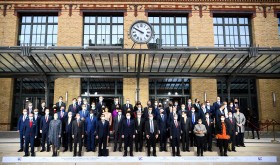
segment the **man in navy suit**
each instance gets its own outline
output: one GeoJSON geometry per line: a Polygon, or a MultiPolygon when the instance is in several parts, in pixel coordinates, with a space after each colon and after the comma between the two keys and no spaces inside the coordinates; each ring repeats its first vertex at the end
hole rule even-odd
{"type": "Polygon", "coordinates": [[[72,137],[74,140],[74,152],[73,156],[77,156],[77,146],[79,142],[79,147],[78,156],[81,156],[82,146],[82,140],[84,137],[84,133],[85,129],[84,125],[85,125],[83,120],[80,119],[80,115],[78,112],[76,115],[76,121],[75,119],[72,123],[72,137]]]}
{"type": "Polygon", "coordinates": [[[133,110],[133,107],[131,103],[130,105],[130,100],[128,97],[126,100],[126,103],[122,105],[122,114],[126,114],[127,110],[128,109],[133,110]]]}
{"type": "Polygon", "coordinates": [[[160,152],[165,151],[167,152],[166,143],[167,145],[167,136],[168,120],[167,116],[164,112],[164,109],[161,108],[160,110],[160,114],[157,119],[158,124],[159,128],[160,142],[160,152]]]}
{"type": "Polygon", "coordinates": [[[65,107],[63,104],[60,108],[60,111],[58,113],[58,120],[61,120],[62,126],[62,135],[61,137],[62,141],[62,145],[65,149],[65,143],[66,145],[65,141],[66,143],[66,137],[67,139],[65,132],[65,125],[63,124],[68,117],[67,111],[66,113],[65,111],[65,107]]]}
{"type": "Polygon", "coordinates": [[[86,118],[85,123],[86,123],[86,127],[87,143],[87,152],[91,151],[95,152],[95,133],[97,124],[97,120],[96,116],[94,116],[93,110],[90,110],[90,115],[86,118]]]}
{"type": "Polygon", "coordinates": [[[128,111],[126,114],[126,118],[127,119],[123,120],[122,127],[122,138],[124,138],[124,156],[127,156],[127,148],[129,145],[130,149],[130,156],[133,156],[133,140],[135,137],[135,124],[133,119],[131,119],[131,115],[128,111]]]}
{"type": "Polygon", "coordinates": [[[19,118],[18,120],[17,129],[20,134],[20,150],[19,148],[18,152],[23,152],[24,139],[23,136],[24,136],[23,133],[23,129],[25,121],[28,119],[27,110],[25,109],[23,109],[23,113],[19,118]]]}
{"type": "Polygon", "coordinates": [[[206,102],[206,106],[205,106],[207,111],[209,112],[210,117],[212,117],[212,118],[216,116],[213,116],[214,111],[214,107],[210,105],[212,104],[210,102],[208,99],[206,102]]]}
{"type": "Polygon", "coordinates": [[[41,137],[39,133],[40,131],[40,124],[41,116],[38,111],[38,109],[34,109],[34,114],[33,119],[35,123],[36,121],[37,129],[38,129],[37,132],[38,132],[37,136],[35,140],[35,145],[33,146],[38,147],[40,146],[40,139],[41,137]]]}
{"type": "Polygon", "coordinates": [[[190,145],[192,148],[194,144],[196,147],[196,137],[193,131],[194,127],[197,123],[197,119],[198,121],[200,114],[199,116],[199,112],[196,112],[195,108],[193,106],[191,109],[191,112],[189,112],[188,116],[191,120],[191,127],[190,131],[191,129],[190,138],[190,145]]]}
{"type": "Polygon", "coordinates": [[[103,105],[105,108],[106,106],[105,102],[102,101],[104,100],[102,96],[100,96],[99,99],[99,101],[96,105],[96,106],[98,113],[99,116],[98,117],[103,113],[102,110],[103,105]]]}
{"type": "Polygon", "coordinates": [[[72,152],[72,148],[73,144],[72,139],[72,124],[73,120],[72,116],[72,112],[70,112],[72,111],[68,112],[68,118],[64,121],[65,133],[66,139],[65,137],[65,142],[64,146],[65,148],[63,152],[69,151],[68,150],[68,146],[70,150],[70,152],[72,152]]]}
{"type": "Polygon", "coordinates": [[[205,134],[206,138],[206,142],[204,146],[204,151],[208,150],[208,151],[212,152],[212,138],[214,134],[214,122],[210,115],[211,114],[207,112],[205,115],[206,116],[204,121],[203,119],[203,124],[205,125],[207,132],[206,136],[205,134]]]}
{"type": "Polygon", "coordinates": [[[88,103],[87,99],[83,99],[83,105],[87,106],[86,107],[86,110],[89,112],[91,108],[91,107],[88,103]]]}
{"type": "Polygon", "coordinates": [[[77,104],[77,99],[75,98],[73,98],[72,103],[73,104],[69,105],[68,110],[68,112],[72,112],[72,117],[75,117],[77,115],[75,114],[79,112],[79,108],[77,104]]]}
{"type": "Polygon", "coordinates": [[[182,139],[182,148],[183,152],[190,152],[189,147],[189,137],[191,130],[190,131],[191,127],[191,117],[190,119],[187,115],[187,111],[183,111],[182,113],[182,117],[180,121],[181,125],[182,133],[181,135],[182,139]]]}
{"type": "Polygon", "coordinates": [[[175,146],[177,149],[176,156],[181,156],[180,153],[180,141],[181,135],[180,137],[181,133],[181,125],[179,121],[178,120],[178,116],[176,115],[174,115],[174,119],[173,120],[170,124],[170,137],[172,145],[172,156],[175,156],[175,146]]]}
{"type": "Polygon", "coordinates": [[[156,140],[158,137],[159,131],[158,131],[159,129],[158,128],[157,121],[152,118],[154,118],[152,113],[149,114],[149,118],[150,119],[146,120],[145,125],[145,132],[147,140],[147,145],[148,155],[149,157],[151,152],[150,149],[152,146],[153,148],[153,156],[156,156],[156,140]]]}
{"type": "Polygon", "coordinates": [[[101,114],[101,120],[99,121],[98,122],[96,129],[97,134],[96,139],[98,139],[99,151],[98,156],[108,156],[104,153],[106,152],[107,144],[107,140],[109,137],[109,123],[106,119],[105,121],[105,115],[103,114],[101,114]],[[103,149],[102,147],[103,145],[103,149]]]}
{"type": "Polygon", "coordinates": [[[114,120],[113,123],[114,140],[114,150],[112,151],[116,152],[117,148],[117,144],[119,141],[119,148],[118,148],[121,153],[122,144],[122,140],[121,136],[122,134],[122,130],[121,125],[122,127],[122,122],[124,119],[125,118],[123,114],[122,116],[122,110],[120,109],[118,109],[118,115],[114,117],[116,118],[112,119],[114,120]]]}
{"type": "Polygon", "coordinates": [[[80,116],[81,120],[85,121],[85,120],[89,115],[89,111],[87,111],[86,106],[84,103],[82,106],[82,110],[79,111],[80,116]]]}
{"type": "Polygon", "coordinates": [[[217,111],[216,109],[216,116],[215,116],[216,118],[215,122],[217,123],[221,122],[220,117],[221,119],[221,115],[225,116],[224,107],[224,106],[222,103],[217,111]]]}
{"type": "Polygon", "coordinates": [[[219,96],[218,98],[217,96],[216,102],[213,103],[213,112],[212,116],[215,116],[216,118],[216,112],[219,110],[220,106],[221,104],[222,106],[222,103],[219,96]]]}
{"type": "Polygon", "coordinates": [[[67,107],[66,106],[65,102],[63,102],[63,97],[61,96],[60,95],[59,100],[55,105],[56,105],[56,109],[59,110],[61,109],[61,106],[67,107]]]}
{"type": "Polygon", "coordinates": [[[25,140],[25,155],[23,156],[29,156],[29,144],[31,148],[31,156],[35,156],[34,148],[34,144],[35,138],[36,138],[38,133],[37,129],[37,125],[35,121],[33,119],[33,115],[31,112],[29,115],[29,120],[27,120],[24,124],[23,129],[23,133],[25,140]]]}
{"type": "Polygon", "coordinates": [[[39,152],[44,152],[45,150],[45,143],[47,140],[47,152],[51,151],[50,150],[50,144],[48,138],[49,125],[51,120],[53,119],[52,116],[49,115],[49,109],[46,109],[45,112],[45,116],[41,118],[40,125],[40,133],[42,133],[42,142],[41,140],[42,150],[39,152]]]}

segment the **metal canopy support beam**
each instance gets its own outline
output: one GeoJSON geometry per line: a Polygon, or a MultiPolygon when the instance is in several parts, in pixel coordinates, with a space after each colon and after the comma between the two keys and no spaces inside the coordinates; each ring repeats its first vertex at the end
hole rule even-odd
{"type": "Polygon", "coordinates": [[[139,54],[138,62],[137,75],[137,86],[136,90],[137,94],[137,100],[135,101],[139,101],[140,99],[140,76],[141,64],[142,54],[139,54]]]}
{"type": "Polygon", "coordinates": [[[50,88],[50,77],[46,77],[45,81],[44,79],[45,91],[45,98],[46,106],[50,107],[49,106],[49,102],[50,104],[49,100],[50,88]]]}

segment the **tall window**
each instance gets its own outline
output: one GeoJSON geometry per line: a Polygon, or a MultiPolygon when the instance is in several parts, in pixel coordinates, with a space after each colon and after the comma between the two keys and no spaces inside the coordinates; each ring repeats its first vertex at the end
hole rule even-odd
{"type": "Polygon", "coordinates": [[[215,46],[218,47],[249,47],[251,44],[251,38],[250,27],[249,18],[239,17],[214,17],[214,36],[215,46]]]}
{"type": "Polygon", "coordinates": [[[123,46],[123,34],[124,36],[123,16],[85,16],[84,19],[84,40],[83,42],[85,46],[106,45],[119,46],[123,46]]]}
{"type": "Polygon", "coordinates": [[[149,16],[149,22],[153,27],[155,33],[155,37],[151,40],[150,41],[151,44],[159,44],[164,47],[169,47],[180,46],[178,47],[188,46],[188,32],[187,21],[187,17],[183,16],[149,16]]]}
{"type": "Polygon", "coordinates": [[[20,25],[18,41],[18,45],[24,44],[28,44],[32,46],[56,46],[57,44],[57,35],[58,17],[56,16],[50,16],[46,15],[48,16],[22,16],[20,19],[20,25]]]}

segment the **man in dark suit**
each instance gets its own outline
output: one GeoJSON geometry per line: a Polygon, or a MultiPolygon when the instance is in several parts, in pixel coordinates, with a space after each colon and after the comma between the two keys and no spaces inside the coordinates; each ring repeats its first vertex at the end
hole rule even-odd
{"type": "Polygon", "coordinates": [[[196,111],[200,110],[201,109],[200,100],[196,98],[195,101],[195,102],[193,106],[194,106],[196,111]]]}
{"type": "MultiPolygon", "coordinates": [[[[83,100],[82,102],[82,98],[83,97],[79,96],[77,98],[77,104],[76,102],[77,107],[77,111],[78,113],[81,109],[82,111],[83,100]]],[[[75,116],[74,115],[74,117],[75,117],[75,116]]]]}
{"type": "Polygon", "coordinates": [[[212,152],[212,138],[214,134],[214,122],[212,118],[211,117],[209,112],[208,111],[205,115],[205,121],[204,119],[202,123],[205,125],[207,132],[205,136],[206,138],[206,142],[204,146],[204,151],[208,150],[208,151],[212,152]]]}
{"type": "Polygon", "coordinates": [[[83,121],[89,116],[89,112],[86,108],[86,106],[84,103],[82,106],[82,110],[79,111],[79,113],[82,121],[83,119],[83,121]]]}
{"type": "Polygon", "coordinates": [[[93,110],[90,110],[90,114],[86,119],[85,121],[86,125],[87,142],[87,152],[91,151],[95,152],[95,136],[97,123],[97,119],[96,116],[94,116],[93,110]]]}
{"type": "Polygon", "coordinates": [[[66,111],[65,113],[65,108],[63,104],[60,108],[60,111],[58,113],[58,120],[61,120],[62,126],[62,133],[61,137],[62,141],[62,145],[65,149],[66,139],[67,137],[65,133],[65,127],[64,123],[66,119],[67,121],[68,115],[66,111]]]}
{"type": "Polygon", "coordinates": [[[161,107],[160,112],[160,114],[157,119],[158,124],[159,128],[160,144],[160,152],[165,151],[167,151],[166,145],[167,143],[167,135],[168,123],[168,119],[166,114],[164,114],[164,111],[161,107]]]}
{"type": "Polygon", "coordinates": [[[182,117],[180,123],[181,123],[182,135],[181,133],[182,141],[182,148],[183,152],[190,152],[189,147],[189,137],[191,130],[191,117],[190,119],[187,115],[187,112],[185,111],[183,112],[182,113],[182,117]]]}
{"type": "Polygon", "coordinates": [[[83,105],[87,106],[86,107],[86,111],[88,111],[89,112],[91,108],[90,103],[89,105],[87,99],[84,98],[83,101],[83,105]]]}
{"type": "Polygon", "coordinates": [[[34,147],[34,143],[36,136],[37,138],[38,131],[36,122],[33,119],[33,115],[31,112],[29,115],[29,120],[28,120],[24,123],[23,132],[25,140],[25,155],[23,156],[29,156],[29,146],[30,144],[31,152],[31,156],[35,156],[34,147]]]}
{"type": "Polygon", "coordinates": [[[172,145],[172,156],[175,156],[175,146],[177,149],[176,156],[181,156],[180,153],[180,141],[181,135],[180,137],[181,133],[181,125],[179,121],[178,123],[178,116],[176,115],[175,114],[174,119],[170,124],[170,137],[172,145]]]}
{"type": "Polygon", "coordinates": [[[65,145],[64,143],[65,148],[63,152],[69,151],[68,150],[68,146],[70,150],[71,153],[72,151],[73,144],[72,139],[72,125],[73,119],[71,110],[69,113],[68,111],[68,116],[66,120],[64,121],[65,133],[66,138],[65,139],[65,145]]]}
{"type": "Polygon", "coordinates": [[[213,114],[212,115],[216,117],[216,110],[217,112],[222,104],[221,99],[220,101],[220,97],[217,97],[216,102],[213,103],[213,114]]]}
{"type": "Polygon", "coordinates": [[[44,116],[45,114],[45,109],[47,109],[46,105],[47,104],[43,101],[41,104],[40,108],[38,109],[39,113],[40,116],[44,116]]]}
{"type": "Polygon", "coordinates": [[[47,140],[47,152],[51,151],[50,150],[50,144],[48,138],[49,125],[51,120],[53,119],[52,116],[49,115],[49,109],[46,109],[45,112],[45,116],[41,118],[40,125],[40,133],[42,133],[42,139],[41,144],[42,148],[40,152],[44,152],[45,150],[45,143],[47,140]]]}
{"type": "Polygon", "coordinates": [[[101,114],[101,119],[102,120],[98,121],[96,130],[97,134],[96,139],[98,139],[99,151],[98,156],[107,156],[107,148],[106,150],[107,146],[107,140],[109,137],[110,132],[109,131],[109,123],[106,119],[105,121],[105,115],[103,114],[101,114]]]}
{"type": "Polygon", "coordinates": [[[191,120],[191,126],[190,141],[190,145],[192,148],[194,144],[196,147],[196,137],[193,131],[194,127],[197,123],[197,119],[198,121],[200,114],[199,116],[199,112],[196,112],[194,107],[193,106],[191,110],[188,115],[188,116],[191,120]]]}
{"type": "Polygon", "coordinates": [[[228,112],[228,116],[230,116],[224,120],[228,123],[229,123],[230,127],[230,135],[229,144],[230,148],[229,146],[228,151],[231,151],[236,152],[235,148],[236,144],[236,135],[238,134],[238,130],[236,118],[235,119],[232,113],[233,112],[228,112]]]}
{"type": "Polygon", "coordinates": [[[112,151],[116,152],[117,148],[117,144],[119,141],[119,152],[121,152],[122,144],[122,123],[125,117],[122,114],[122,110],[120,109],[118,109],[118,114],[113,120],[113,124],[114,140],[114,150],[112,151]]]}
{"type": "Polygon", "coordinates": [[[38,111],[38,109],[34,109],[34,114],[33,119],[35,123],[36,121],[37,129],[38,129],[37,132],[37,137],[35,138],[35,142],[34,146],[37,147],[39,147],[41,143],[39,142],[41,142],[40,139],[41,137],[39,133],[40,131],[40,124],[41,116],[38,111]]]}
{"type": "Polygon", "coordinates": [[[153,114],[151,113],[149,115],[149,119],[146,121],[145,126],[145,132],[147,140],[147,151],[149,157],[151,152],[150,149],[152,146],[153,148],[153,156],[156,156],[156,140],[158,137],[159,132],[158,131],[159,129],[158,128],[157,121],[153,119],[153,114]]]}
{"type": "Polygon", "coordinates": [[[142,152],[143,145],[143,141],[144,127],[145,120],[146,119],[142,118],[142,114],[141,112],[137,112],[137,118],[135,120],[135,134],[136,132],[135,141],[135,146],[136,152],[142,152]]]}
{"type": "Polygon", "coordinates": [[[133,140],[135,137],[135,124],[133,119],[131,119],[131,115],[128,111],[128,113],[126,113],[126,120],[123,120],[122,127],[122,138],[124,138],[124,156],[127,156],[127,147],[130,147],[130,156],[133,156],[133,140]]]}
{"type": "Polygon", "coordinates": [[[155,114],[153,110],[153,107],[149,106],[149,107],[144,108],[144,118],[146,121],[149,120],[149,116],[151,113],[154,117],[155,115],[155,114]]]}
{"type": "Polygon", "coordinates": [[[31,102],[29,102],[28,105],[27,110],[28,114],[31,113],[33,113],[34,109],[34,108],[31,102]]]}
{"type": "Polygon", "coordinates": [[[207,112],[208,110],[209,114],[212,119],[216,117],[214,115],[213,117],[214,112],[214,108],[215,107],[211,106],[211,104],[209,100],[206,101],[206,107],[205,105],[207,112]]]}
{"type": "Polygon", "coordinates": [[[117,105],[120,107],[121,107],[119,102],[119,98],[117,97],[115,98],[114,99],[114,104],[112,104],[111,108],[111,112],[113,112],[115,110],[117,105]]]}
{"type": "Polygon", "coordinates": [[[186,106],[187,107],[187,111],[190,112],[192,108],[192,100],[190,99],[188,99],[188,102],[186,106]]]}
{"type": "Polygon", "coordinates": [[[122,109],[122,114],[126,114],[127,110],[128,109],[133,110],[133,107],[131,103],[130,105],[130,99],[128,98],[127,97],[126,102],[127,103],[123,104],[122,109]]]}
{"type": "Polygon", "coordinates": [[[74,153],[73,155],[74,157],[77,156],[77,145],[79,142],[79,147],[78,156],[81,156],[82,146],[82,140],[84,136],[84,121],[80,119],[80,115],[78,112],[76,115],[76,121],[75,119],[72,123],[72,137],[74,140],[74,153]]]}
{"type": "Polygon", "coordinates": [[[79,108],[77,104],[77,99],[75,98],[73,98],[72,103],[73,104],[69,105],[68,110],[68,112],[72,112],[72,117],[75,117],[77,115],[75,114],[79,112],[79,108]]]}
{"type": "Polygon", "coordinates": [[[216,114],[215,112],[216,116],[215,121],[216,123],[220,122],[220,119],[221,115],[224,115],[225,117],[224,106],[222,103],[217,111],[216,109],[216,114]]]}
{"type": "Polygon", "coordinates": [[[60,95],[59,100],[56,104],[55,103],[57,111],[61,109],[61,106],[67,107],[66,106],[65,102],[63,102],[63,97],[61,96],[60,95]]]}
{"type": "Polygon", "coordinates": [[[164,111],[168,118],[169,118],[170,111],[171,113],[172,111],[173,105],[172,101],[169,101],[168,105],[170,106],[166,107],[164,111]]]}
{"type": "Polygon", "coordinates": [[[28,119],[27,110],[25,109],[23,109],[23,114],[19,117],[17,125],[17,129],[20,134],[20,150],[19,148],[18,152],[23,152],[24,138],[23,139],[24,134],[23,133],[23,129],[25,121],[29,120],[28,119]]]}

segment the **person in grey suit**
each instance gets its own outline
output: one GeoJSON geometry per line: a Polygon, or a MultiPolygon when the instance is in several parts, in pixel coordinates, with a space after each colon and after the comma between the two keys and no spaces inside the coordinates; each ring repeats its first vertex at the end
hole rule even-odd
{"type": "Polygon", "coordinates": [[[234,112],[234,117],[236,120],[236,121],[238,132],[236,143],[237,147],[241,146],[244,147],[245,147],[244,143],[244,139],[245,125],[246,119],[244,114],[240,112],[240,109],[238,108],[236,108],[237,112],[235,114],[234,112]]]}
{"type": "Polygon", "coordinates": [[[204,145],[205,141],[205,135],[207,132],[206,128],[204,124],[202,124],[202,119],[198,119],[198,124],[196,124],[193,131],[196,136],[197,142],[197,156],[203,156],[204,145]]]}
{"type": "Polygon", "coordinates": [[[122,127],[122,122],[124,119],[125,118],[123,114],[122,116],[122,110],[120,109],[118,109],[118,115],[114,117],[116,118],[113,119],[113,124],[114,140],[114,150],[112,151],[116,152],[117,148],[117,144],[119,141],[119,152],[121,152],[122,144],[122,137],[121,139],[122,132],[121,132],[122,130],[121,125],[122,127]]]}

